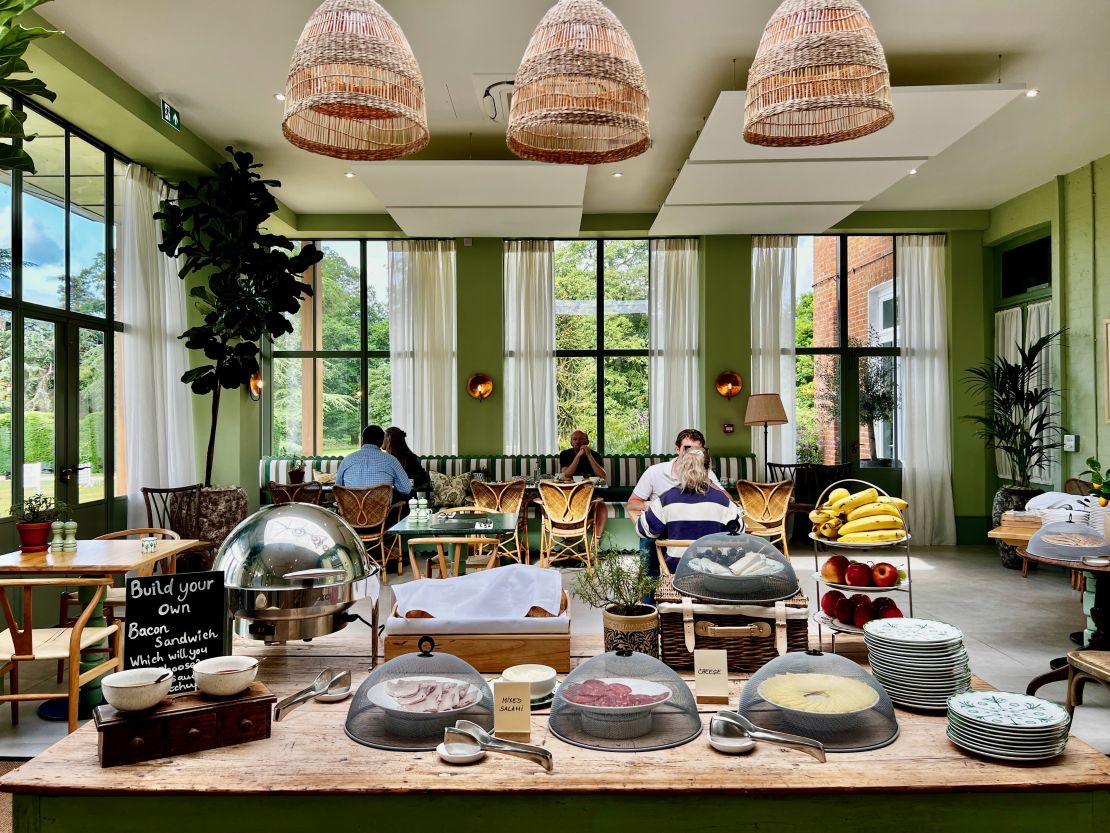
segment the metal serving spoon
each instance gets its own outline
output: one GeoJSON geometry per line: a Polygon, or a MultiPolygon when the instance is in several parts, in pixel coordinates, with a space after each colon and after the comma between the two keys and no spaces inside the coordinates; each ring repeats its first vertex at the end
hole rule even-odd
{"type": "Polygon", "coordinates": [[[340,702],[346,699],[350,694],[351,690],[352,672],[348,670],[333,678],[325,693],[317,695],[314,698],[317,702],[328,703],[340,702]]]}
{"type": "Polygon", "coordinates": [[[548,772],[552,771],[554,766],[552,753],[545,748],[506,740],[493,736],[480,726],[468,720],[457,720],[455,727],[446,727],[444,731],[444,743],[455,743],[466,744],[483,750],[496,752],[529,760],[540,765],[548,772]]]}
{"type": "Polygon", "coordinates": [[[741,734],[755,741],[770,743],[800,751],[810,755],[823,764],[826,759],[824,746],[820,742],[810,738],[766,730],[754,725],[746,718],[738,713],[729,711],[720,711],[711,721],[710,732],[718,734],[732,734],[724,726],[733,727],[741,734]]]}
{"type": "Polygon", "coordinates": [[[274,720],[279,721],[299,705],[318,696],[327,694],[332,683],[337,676],[337,672],[331,668],[324,668],[310,686],[278,702],[274,708],[274,720]]]}

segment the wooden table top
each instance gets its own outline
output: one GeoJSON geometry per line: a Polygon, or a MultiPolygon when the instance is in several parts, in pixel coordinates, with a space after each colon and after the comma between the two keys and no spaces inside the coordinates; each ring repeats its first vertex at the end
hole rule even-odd
{"type": "MultiPolygon", "coordinates": [[[[548,731],[546,711],[534,716],[531,741],[552,750],[556,763],[552,774],[518,759],[491,753],[477,766],[455,767],[442,763],[434,752],[398,753],[365,747],[347,738],[343,729],[351,700],[336,704],[307,703],[273,725],[270,739],[140,764],[102,769],[97,760],[97,734],[91,722],[0,780],[0,789],[16,793],[105,795],[175,794],[272,795],[399,793],[558,793],[787,795],[849,793],[1087,792],[1110,790],[1110,759],[1074,737],[1063,755],[1046,765],[1008,765],[966,755],[945,738],[945,717],[897,710],[902,734],[892,745],[868,753],[830,754],[825,765],[799,752],[761,743],[747,756],[723,756],[709,748],[705,734],[680,748],[635,754],[591,751],[565,744],[548,731]]],[[[324,666],[353,670],[355,688],[366,678],[370,638],[340,634],[277,648],[237,639],[235,652],[267,657],[258,675],[280,698],[306,686],[324,666]]],[[[574,636],[571,653],[577,662],[601,651],[600,637],[574,636]]],[[[837,645],[858,656],[858,640],[840,637],[837,645]]],[[[731,683],[733,705],[744,681],[734,674],[731,683]]],[[[720,705],[700,708],[705,726],[720,705]]],[[[990,688],[976,678],[976,688],[990,688]]]]}
{"type": "Polygon", "coordinates": [[[116,540],[79,540],[76,550],[63,552],[48,551],[36,553],[11,552],[0,556],[0,574],[58,574],[73,575],[90,574],[94,575],[119,574],[138,569],[150,563],[187,551],[201,543],[196,539],[159,540],[153,553],[141,553],[141,542],[137,540],[120,539],[116,540]]]}
{"type": "Polygon", "coordinates": [[[517,523],[517,513],[488,513],[464,522],[454,523],[435,523],[436,515],[432,515],[429,521],[415,521],[411,514],[388,529],[387,533],[411,536],[447,537],[459,535],[493,535],[509,533],[515,530],[517,523]],[[475,529],[476,523],[493,523],[492,529],[475,529]]]}

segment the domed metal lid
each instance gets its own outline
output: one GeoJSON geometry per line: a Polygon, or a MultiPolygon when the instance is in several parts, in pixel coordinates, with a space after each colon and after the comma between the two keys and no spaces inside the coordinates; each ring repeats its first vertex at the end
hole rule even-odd
{"type": "Polygon", "coordinates": [[[791,598],[799,592],[799,584],[794,570],[789,561],[768,541],[750,534],[729,532],[708,535],[694,541],[685,551],[674,574],[673,587],[679,593],[709,602],[726,604],[765,603],[791,598]]]}

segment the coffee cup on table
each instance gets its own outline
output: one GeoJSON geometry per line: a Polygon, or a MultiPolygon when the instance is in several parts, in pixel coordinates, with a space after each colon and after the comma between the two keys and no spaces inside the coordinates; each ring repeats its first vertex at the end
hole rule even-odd
{"type": "Polygon", "coordinates": [[[152,553],[157,551],[157,540],[155,537],[149,536],[140,539],[140,549],[141,553],[152,553]]]}

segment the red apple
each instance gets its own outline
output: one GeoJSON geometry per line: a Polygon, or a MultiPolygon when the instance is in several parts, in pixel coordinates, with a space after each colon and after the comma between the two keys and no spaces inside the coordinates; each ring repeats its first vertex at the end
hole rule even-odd
{"type": "Polygon", "coordinates": [[[848,598],[858,605],[863,604],[873,604],[871,597],[866,594],[860,593],[856,593],[849,597],[848,598]]]}
{"type": "Polygon", "coordinates": [[[833,555],[828,558],[822,567],[821,574],[823,579],[827,582],[839,584],[845,583],[845,571],[849,565],[847,557],[840,555],[833,555]]]}
{"type": "Polygon", "coordinates": [[[835,616],[836,607],[839,601],[846,597],[840,590],[830,590],[822,596],[821,605],[822,611],[827,615],[831,617],[835,616]]]}
{"type": "Polygon", "coordinates": [[[886,562],[881,562],[871,567],[871,576],[873,581],[873,585],[879,587],[891,587],[896,585],[898,581],[898,571],[896,567],[886,562]]]}
{"type": "Polygon", "coordinates": [[[854,563],[849,565],[845,571],[845,583],[851,586],[861,586],[859,587],[872,586],[872,571],[867,565],[859,563],[854,563]]]}
{"type": "Polygon", "coordinates": [[[835,614],[836,619],[845,624],[852,624],[855,609],[857,606],[855,602],[845,598],[838,601],[836,605],[835,614]]]}
{"type": "Polygon", "coordinates": [[[879,611],[879,618],[904,618],[904,614],[895,606],[889,606],[879,611]]]}
{"type": "Polygon", "coordinates": [[[869,604],[861,604],[856,607],[853,616],[853,624],[857,627],[862,628],[867,622],[877,618],[877,615],[874,606],[869,604]]]}
{"type": "Polygon", "coordinates": [[[892,598],[888,597],[878,597],[873,600],[873,604],[878,612],[888,607],[896,607],[896,604],[892,598]]]}

